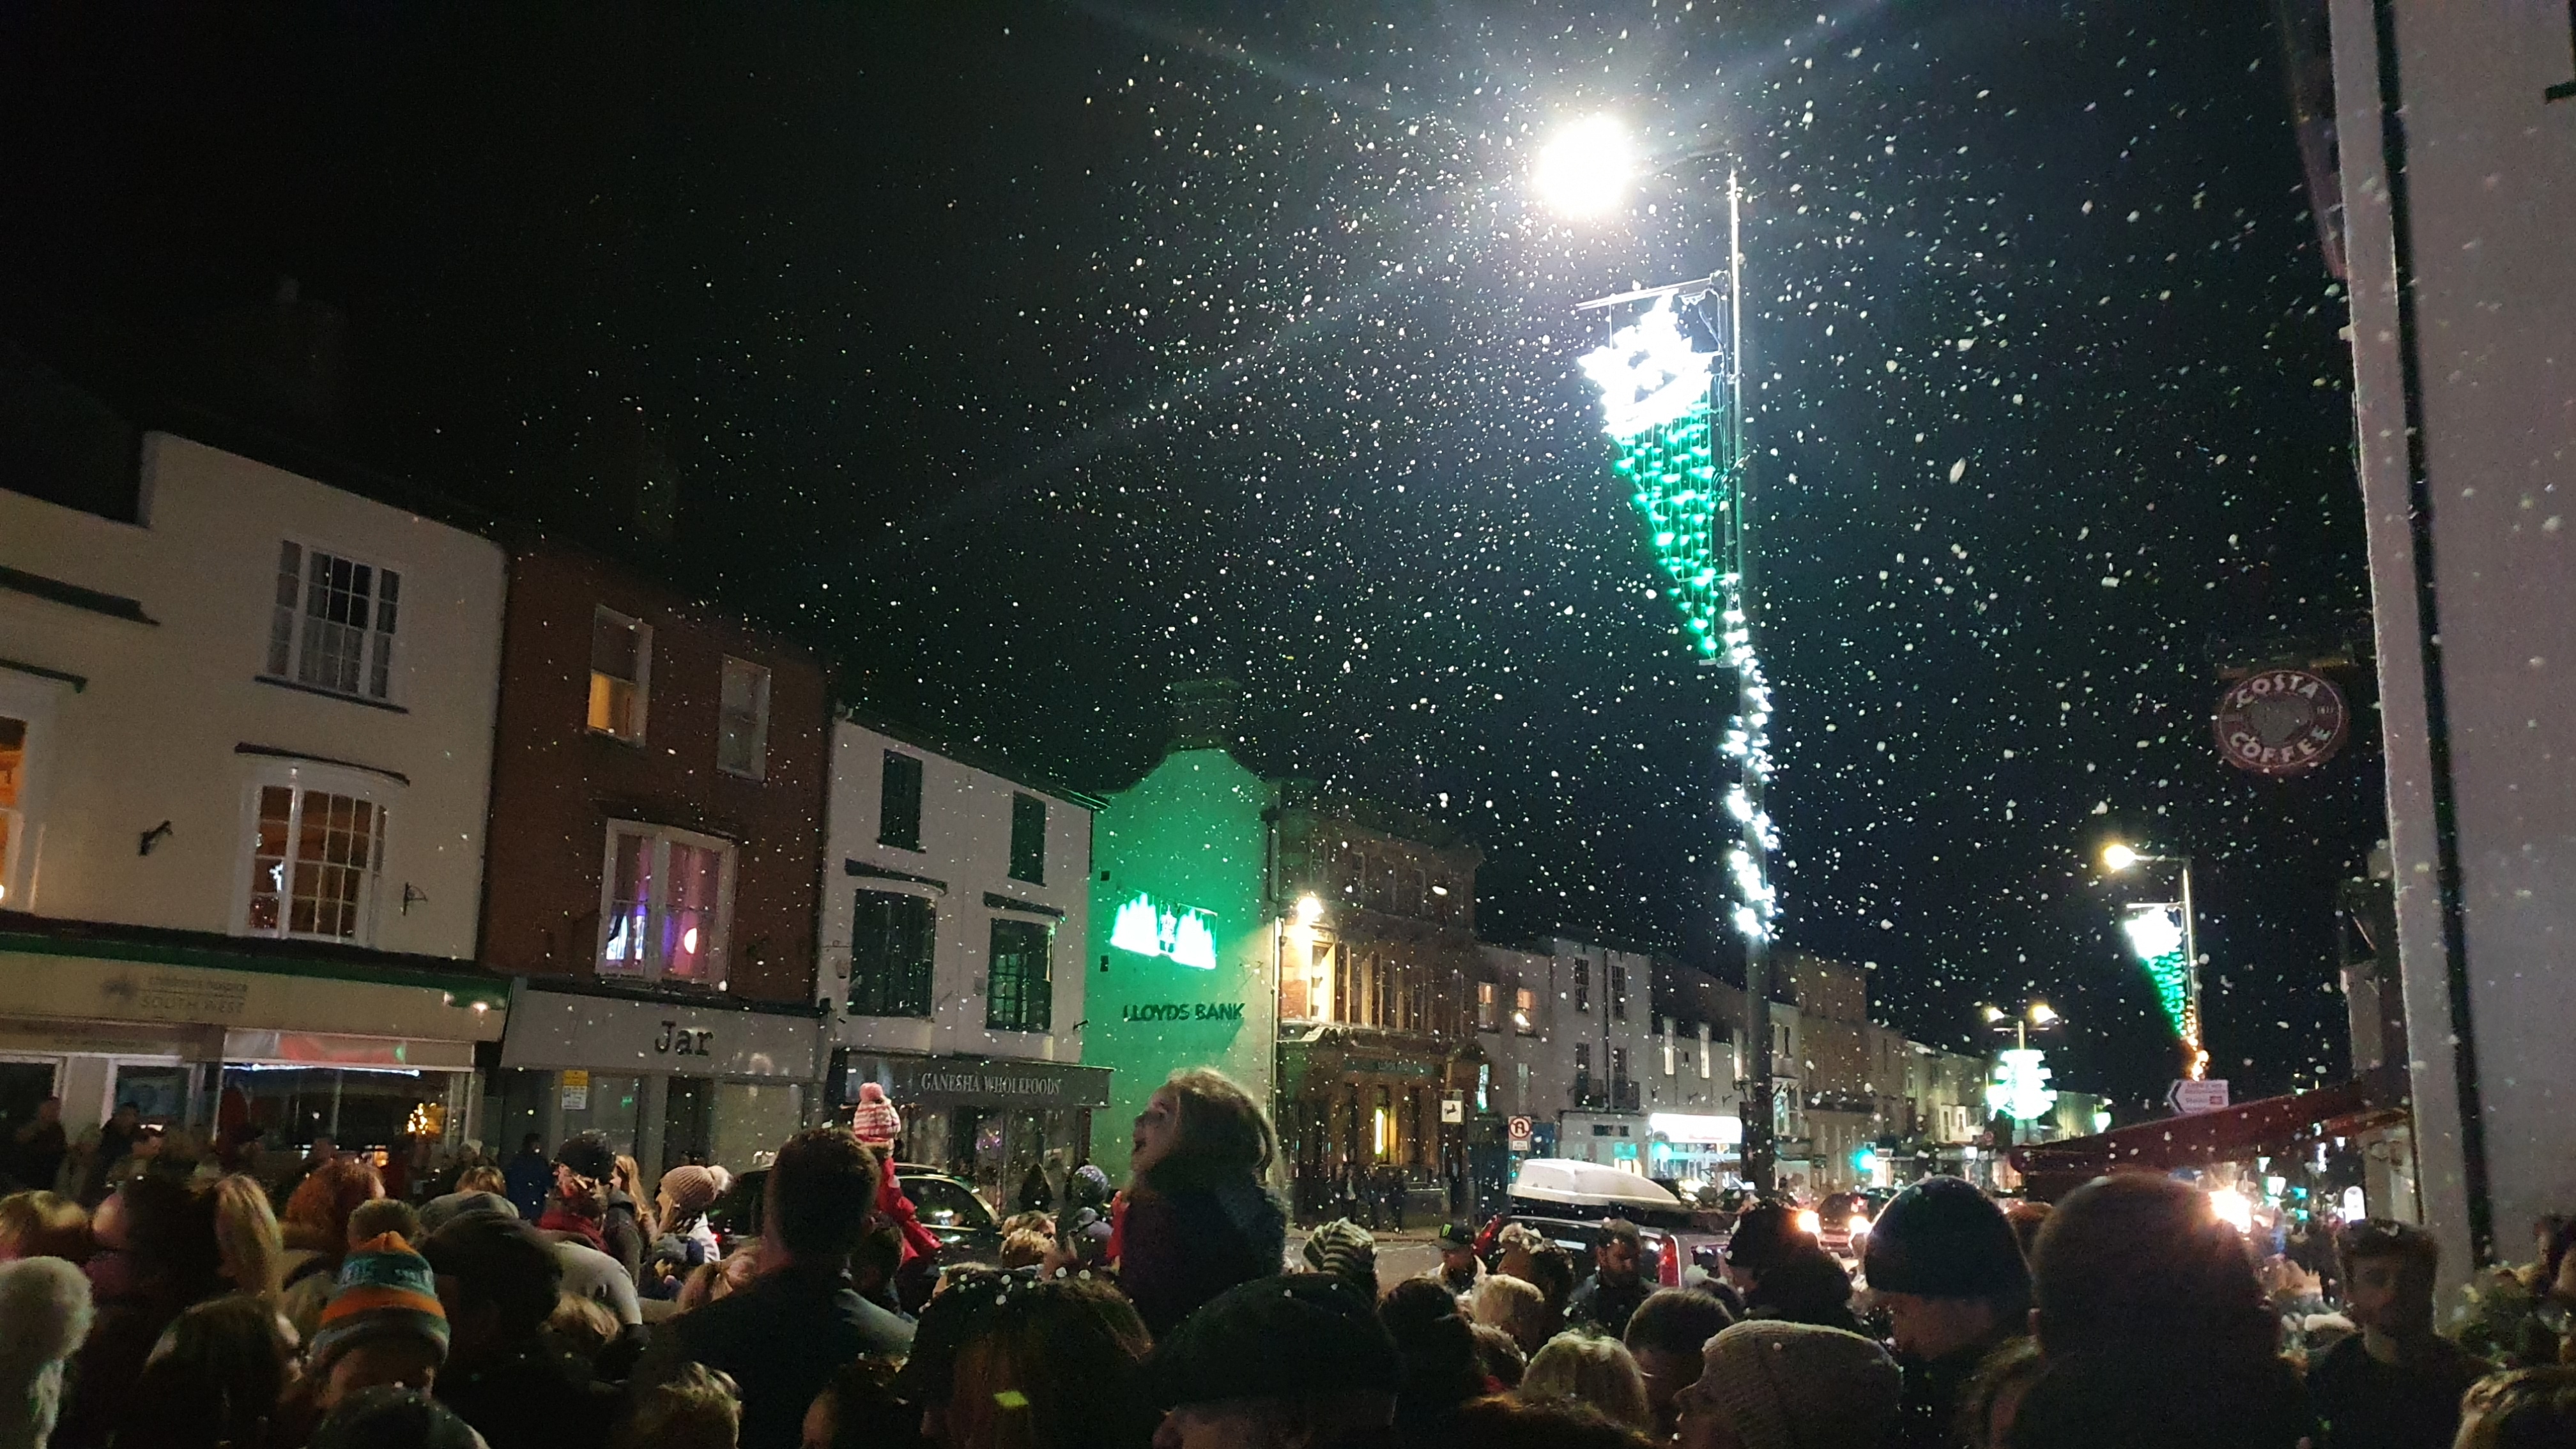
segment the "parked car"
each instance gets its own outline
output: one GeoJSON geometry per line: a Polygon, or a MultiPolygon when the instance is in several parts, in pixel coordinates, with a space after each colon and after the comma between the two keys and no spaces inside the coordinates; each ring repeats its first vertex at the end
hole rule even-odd
{"type": "Polygon", "coordinates": [[[1578,1278],[1595,1271],[1595,1252],[1606,1222],[1619,1218],[1635,1224],[1650,1262],[1643,1269],[1663,1285],[1680,1286],[1687,1266],[1715,1272],[1722,1237],[1701,1214],[1652,1181],[1607,1166],[1577,1160],[1533,1158],[1519,1163],[1505,1209],[1487,1224],[1480,1241],[1493,1244],[1505,1224],[1524,1223],[1573,1256],[1578,1278]]]}
{"type": "MultiPolygon", "coordinates": [[[[997,1220],[966,1180],[927,1166],[896,1163],[897,1183],[915,1206],[920,1223],[940,1242],[939,1266],[999,1263],[1001,1237],[997,1220]]],[[[766,1169],[756,1169],[737,1176],[728,1192],[708,1210],[708,1219],[724,1252],[731,1254],[740,1244],[758,1237],[765,1194],[766,1169]]]]}

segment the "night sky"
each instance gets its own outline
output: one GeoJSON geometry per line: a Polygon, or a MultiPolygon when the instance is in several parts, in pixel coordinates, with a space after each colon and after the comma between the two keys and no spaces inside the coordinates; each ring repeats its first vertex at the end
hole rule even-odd
{"type": "Polygon", "coordinates": [[[2161,1098],[2172,1038],[2113,931],[2118,900],[2164,892],[2096,879],[2088,857],[2114,833],[2198,854],[2215,1070],[2247,1097],[2343,1070],[2332,892],[2383,832],[2368,660],[2340,677],[2359,705],[2355,743],[2316,776],[2268,783],[2225,766],[2207,725],[2221,663],[2280,637],[2368,644],[2339,297],[2318,257],[2266,7],[2214,0],[1793,7],[1710,4],[826,5],[13,5],[0,15],[0,254],[9,335],[76,372],[124,372],[503,515],[616,549],[836,657],[848,697],[1093,790],[1128,784],[1160,750],[1166,682],[1222,672],[1250,686],[1257,763],[1425,810],[1479,841],[1484,933],[1507,941],[1561,928],[1723,963],[1713,745],[1732,687],[1688,660],[1572,358],[1598,333],[1574,302],[1723,263],[1725,162],[1683,162],[1643,187],[1626,217],[1573,226],[1536,208],[1523,177],[1555,121],[1614,109],[1670,157],[1716,148],[1743,168],[1760,543],[1758,640],[1776,688],[1785,944],[1870,964],[1879,1015],[1926,1039],[1967,1046],[1976,1002],[2044,995],[2074,1022],[2057,1055],[2060,1084],[2161,1098]],[[286,279],[347,318],[345,378],[332,410],[301,415],[246,393],[203,341],[286,279]],[[675,497],[668,539],[635,525],[637,497],[675,497]]]}

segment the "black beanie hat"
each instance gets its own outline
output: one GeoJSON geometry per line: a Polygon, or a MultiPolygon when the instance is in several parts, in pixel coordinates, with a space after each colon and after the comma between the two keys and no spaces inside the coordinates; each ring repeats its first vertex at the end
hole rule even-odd
{"type": "MultiPolygon", "coordinates": [[[[1729,1265],[1747,1272],[1759,1274],[1792,1256],[1800,1246],[1798,1239],[1804,1236],[1795,1224],[1794,1215],[1785,1205],[1764,1201],[1741,1213],[1730,1235],[1726,1252],[1729,1265]]],[[[1806,1239],[1806,1246],[1813,1247],[1813,1239],[1806,1239]]]]}
{"type": "Polygon", "coordinates": [[[1980,1298],[1994,1300],[2008,1312],[2016,1312],[2028,1302],[2029,1276],[2016,1237],[2002,1209],[1975,1186],[1957,1177],[1938,1176],[1924,1179],[1899,1194],[1880,1215],[1866,1238],[1863,1267],[1872,1289],[1937,1298],[1980,1298]]]}
{"type": "Polygon", "coordinates": [[[1236,1286],[1199,1307],[1158,1344],[1147,1367],[1157,1406],[1168,1407],[1240,1398],[1305,1398],[1323,1394],[1378,1390],[1393,1395],[1402,1384],[1402,1363],[1395,1345],[1363,1296],[1339,1278],[1315,1272],[1259,1279],[1236,1286]]]}

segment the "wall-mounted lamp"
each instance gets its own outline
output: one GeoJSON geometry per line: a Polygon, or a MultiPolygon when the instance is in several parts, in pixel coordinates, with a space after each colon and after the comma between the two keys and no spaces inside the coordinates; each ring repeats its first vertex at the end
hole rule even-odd
{"type": "Polygon", "coordinates": [[[412,905],[416,903],[426,903],[429,899],[425,893],[419,891],[410,883],[406,881],[403,886],[400,909],[402,914],[407,916],[412,905]]]}

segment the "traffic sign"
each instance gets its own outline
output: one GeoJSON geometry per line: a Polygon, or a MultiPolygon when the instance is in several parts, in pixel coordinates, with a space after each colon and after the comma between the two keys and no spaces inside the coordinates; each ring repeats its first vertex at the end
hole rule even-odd
{"type": "Polygon", "coordinates": [[[2229,1083],[2224,1079],[2177,1080],[2172,1083],[2167,1098],[2168,1107],[2177,1115],[2192,1115],[2224,1109],[2229,1105],[2229,1083]]]}
{"type": "Polygon", "coordinates": [[[1534,1137],[1534,1124],[1530,1117],[1523,1115],[1514,1115],[1507,1120],[1510,1150],[1526,1152],[1532,1148],[1534,1137]]]}

